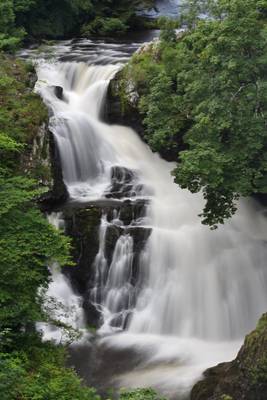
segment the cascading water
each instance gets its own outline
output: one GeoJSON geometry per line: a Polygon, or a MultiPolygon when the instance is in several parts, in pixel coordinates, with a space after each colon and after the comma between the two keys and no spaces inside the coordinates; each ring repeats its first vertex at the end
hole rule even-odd
{"type": "Polygon", "coordinates": [[[109,81],[121,66],[114,60],[106,65],[88,65],[83,62],[43,62],[38,65],[39,82],[37,88],[52,111],[51,127],[59,147],[64,179],[70,195],[70,201],[96,203],[103,200],[123,204],[125,200],[133,204],[143,200],[145,213],[135,216],[129,223],[125,223],[115,208],[112,219],[103,214],[99,235],[99,250],[94,263],[95,277],[90,299],[102,313],[102,336],[97,343],[99,347],[115,351],[128,350],[139,354],[141,358],[134,369],[117,374],[108,384],[135,387],[152,385],[170,397],[185,398],[193,384],[207,367],[234,357],[245,334],[254,327],[258,318],[267,309],[267,281],[266,256],[267,222],[257,204],[252,201],[241,200],[237,216],[214,232],[202,225],[198,216],[203,206],[203,198],[199,195],[193,195],[174,184],[170,173],[174,165],[163,160],[151,151],[131,129],[120,126],[109,126],[101,121],[102,110],[109,81]],[[133,267],[135,248],[132,230],[136,228],[149,230],[147,243],[138,256],[137,267],[133,267]],[[117,226],[121,233],[114,247],[112,257],[108,258],[106,252],[106,232],[110,225],[117,226]],[[56,95],[55,86],[63,87],[61,99],[56,95]]]}
{"type": "Polygon", "coordinates": [[[109,333],[112,321],[116,321],[118,329],[122,329],[125,325],[128,311],[134,304],[135,289],[131,283],[132,278],[133,258],[133,238],[128,234],[124,234],[120,236],[116,243],[110,266],[105,256],[105,242],[108,223],[104,214],[100,228],[100,247],[93,266],[95,269],[95,286],[91,292],[91,299],[94,305],[98,306],[103,315],[104,324],[101,329],[104,333],[106,328],[109,333]]]}
{"type": "MultiPolygon", "coordinates": [[[[61,268],[58,263],[54,263],[50,266],[51,282],[43,295],[44,297],[44,301],[43,305],[45,312],[47,312],[52,320],[57,322],[57,325],[50,323],[37,322],[37,328],[42,334],[44,341],[53,341],[57,344],[67,342],[70,340],[77,342],[89,339],[89,335],[85,327],[85,320],[81,297],[75,294],[67,277],[61,272],[61,268]]],[[[48,222],[57,229],[61,229],[64,228],[64,220],[62,217],[61,213],[52,213],[48,215],[48,222]]]]}

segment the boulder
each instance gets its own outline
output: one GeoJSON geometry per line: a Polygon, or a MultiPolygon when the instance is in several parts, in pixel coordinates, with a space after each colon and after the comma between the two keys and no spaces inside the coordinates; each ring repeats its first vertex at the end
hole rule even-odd
{"type": "Polygon", "coordinates": [[[191,394],[191,400],[267,400],[267,314],[264,314],[258,323],[257,328],[246,337],[244,344],[238,354],[236,359],[231,362],[220,364],[218,366],[208,369],[204,374],[204,379],[196,384],[193,388],[191,394]]]}

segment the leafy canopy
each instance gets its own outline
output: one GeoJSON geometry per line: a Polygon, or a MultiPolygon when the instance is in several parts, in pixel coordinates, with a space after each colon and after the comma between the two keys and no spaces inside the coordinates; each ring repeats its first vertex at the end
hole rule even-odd
{"type": "Polygon", "coordinates": [[[134,80],[141,97],[139,108],[144,117],[146,128],[146,137],[153,150],[171,153],[177,161],[177,167],[173,173],[178,184],[194,193],[202,190],[206,203],[202,216],[204,223],[214,227],[228,218],[236,211],[236,201],[241,196],[267,192],[267,133],[266,129],[267,113],[267,0],[215,0],[199,1],[186,1],[180,23],[187,28],[178,34],[178,39],[174,40],[168,23],[163,30],[160,44],[153,45],[146,55],[140,54],[135,56],[125,71],[125,82],[130,76],[134,80]]]}
{"type": "Polygon", "coordinates": [[[93,34],[104,35],[116,34],[124,32],[131,27],[143,26],[145,22],[143,22],[137,17],[136,12],[140,7],[150,7],[154,4],[154,0],[48,0],[1,0],[0,5],[0,50],[12,52],[21,45],[23,40],[33,38],[41,39],[48,38],[62,38],[74,36],[79,36],[82,32],[85,36],[93,34]]]}

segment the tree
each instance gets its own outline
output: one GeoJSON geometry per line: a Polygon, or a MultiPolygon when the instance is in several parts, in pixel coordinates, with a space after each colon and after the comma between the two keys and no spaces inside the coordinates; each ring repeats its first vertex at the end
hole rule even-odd
{"type": "Polygon", "coordinates": [[[18,29],[15,24],[15,18],[14,5],[12,0],[2,0],[0,4],[0,50],[8,50],[14,51],[20,43],[23,38],[25,33],[23,29],[18,29]]]}
{"type": "Polygon", "coordinates": [[[267,159],[266,152],[267,134],[266,130],[267,94],[267,47],[267,0],[219,0],[195,1],[186,2],[187,12],[183,17],[181,23],[188,22],[188,27],[174,44],[170,31],[154,52],[149,52],[150,62],[143,64],[143,56],[137,56],[131,64],[132,69],[143,68],[147,69],[156,61],[162,69],[149,83],[137,84],[143,87],[139,106],[144,115],[148,141],[156,151],[172,148],[175,140],[177,147],[177,167],[174,172],[176,182],[183,188],[188,188],[192,193],[202,191],[206,200],[206,204],[202,215],[204,223],[214,227],[228,218],[236,211],[236,201],[241,196],[248,196],[256,192],[267,193],[267,159]],[[205,13],[205,18],[198,13],[205,13]]]}

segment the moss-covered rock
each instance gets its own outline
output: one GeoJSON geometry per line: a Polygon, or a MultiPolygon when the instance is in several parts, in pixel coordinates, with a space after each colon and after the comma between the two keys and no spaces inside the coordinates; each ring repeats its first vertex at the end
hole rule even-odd
{"type": "MultiPolygon", "coordinates": [[[[111,81],[108,90],[108,99],[106,109],[106,117],[108,122],[111,123],[126,125],[132,128],[144,139],[145,128],[143,122],[143,117],[139,110],[139,103],[142,95],[148,92],[150,78],[154,77],[154,72],[144,68],[144,64],[147,65],[152,58],[156,60],[158,57],[158,39],[154,39],[152,42],[144,44],[132,57],[128,64],[125,65],[123,69],[119,71],[111,81]]],[[[161,67],[155,62],[152,69],[158,70],[161,67]]]]}
{"type": "Polygon", "coordinates": [[[1,53],[0,56],[0,134],[17,144],[19,151],[13,153],[1,151],[1,162],[10,170],[15,174],[27,176],[34,179],[42,186],[47,188],[51,191],[41,199],[41,207],[45,210],[49,209],[56,204],[64,202],[67,197],[67,192],[63,181],[59,155],[53,136],[49,131],[48,126],[48,111],[42,100],[33,90],[37,77],[33,66],[12,56],[1,53]]]}
{"type": "MultiPolygon", "coordinates": [[[[30,152],[33,147],[35,139],[39,132],[40,128],[47,120],[47,110],[41,99],[37,94],[33,93],[33,88],[37,78],[32,66],[11,56],[0,54],[0,128],[1,132],[15,140],[24,146],[24,154],[30,152]]],[[[13,165],[23,169],[23,165],[19,165],[17,157],[13,160],[13,165]]]]}
{"type": "Polygon", "coordinates": [[[136,131],[140,136],[144,137],[144,128],[142,118],[138,110],[138,94],[132,81],[127,81],[126,71],[125,69],[118,72],[115,77],[111,81],[108,90],[106,106],[106,119],[108,123],[122,125],[130,127],[136,131]]]}
{"type": "Polygon", "coordinates": [[[155,148],[151,145],[150,136],[145,122],[146,118],[146,113],[142,104],[145,97],[149,94],[152,80],[161,72],[163,67],[160,58],[160,41],[156,37],[154,40],[141,46],[137,52],[133,56],[127,65],[120,71],[116,75],[111,81],[108,90],[108,99],[106,107],[106,119],[108,123],[124,125],[130,127],[136,131],[143,140],[149,144],[152,149],[159,152],[163,158],[169,161],[176,161],[178,150],[183,150],[184,148],[181,138],[177,137],[177,141],[176,145],[168,148],[165,145],[160,148],[155,148]]]}
{"type": "Polygon", "coordinates": [[[191,400],[267,400],[267,314],[264,314],[260,320],[255,330],[246,337],[244,344],[238,354],[237,358],[231,362],[221,364],[213,368],[208,369],[204,374],[204,379],[196,384],[193,389],[191,395],[191,400]]]}

